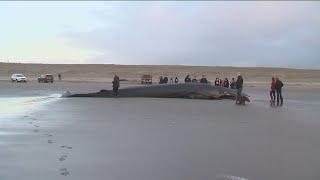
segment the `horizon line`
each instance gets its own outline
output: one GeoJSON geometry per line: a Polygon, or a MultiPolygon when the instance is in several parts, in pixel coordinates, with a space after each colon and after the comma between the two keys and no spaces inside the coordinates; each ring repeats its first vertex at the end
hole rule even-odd
{"type": "Polygon", "coordinates": [[[284,69],[303,70],[320,70],[320,68],[298,68],[292,67],[272,66],[223,66],[215,65],[217,66],[209,65],[194,65],[174,64],[117,64],[109,63],[111,64],[105,63],[49,63],[29,62],[8,62],[0,61],[1,64],[18,64],[37,65],[105,65],[124,66],[175,66],[194,67],[212,67],[231,68],[260,68],[273,69],[271,68],[280,69],[284,69]]]}

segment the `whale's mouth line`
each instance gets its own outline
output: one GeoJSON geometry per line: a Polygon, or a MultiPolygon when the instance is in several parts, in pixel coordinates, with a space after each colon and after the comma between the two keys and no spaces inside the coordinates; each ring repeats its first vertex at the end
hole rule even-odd
{"type": "Polygon", "coordinates": [[[21,114],[30,110],[34,108],[40,107],[40,106],[51,102],[56,101],[61,98],[61,94],[52,94],[50,95],[46,96],[42,96],[22,97],[4,97],[0,98],[0,118],[3,117],[16,115],[21,114]]]}

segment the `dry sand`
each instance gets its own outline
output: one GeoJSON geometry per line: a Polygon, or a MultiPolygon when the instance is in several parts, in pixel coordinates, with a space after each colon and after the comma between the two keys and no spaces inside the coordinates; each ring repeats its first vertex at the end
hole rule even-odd
{"type": "MultiPolygon", "coordinates": [[[[209,100],[136,98],[109,98],[58,98],[55,94],[68,90],[75,92],[88,92],[110,88],[110,83],[90,81],[84,82],[74,81],[67,81],[45,84],[34,81],[26,83],[12,83],[8,81],[0,81],[0,160],[0,180],[56,180],[60,179],[93,180],[109,179],[114,180],[242,180],[320,180],[320,150],[320,124],[319,120],[320,110],[320,88],[315,85],[302,86],[293,85],[284,87],[285,106],[279,108],[270,107],[268,103],[268,86],[247,85],[243,90],[251,96],[252,102],[246,106],[236,106],[232,100],[215,101],[209,100]]],[[[1,78],[6,75],[1,68],[1,78]]],[[[106,72],[111,78],[113,72],[106,72]]],[[[92,79],[98,78],[98,72],[92,79]]],[[[122,84],[123,87],[131,84],[122,84]]]]}

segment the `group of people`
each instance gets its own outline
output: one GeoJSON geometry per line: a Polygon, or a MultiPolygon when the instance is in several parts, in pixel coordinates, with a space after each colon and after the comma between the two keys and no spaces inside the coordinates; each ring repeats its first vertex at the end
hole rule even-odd
{"type": "Polygon", "coordinates": [[[274,105],[281,106],[283,105],[283,103],[282,90],[283,84],[281,80],[277,77],[272,77],[271,85],[270,90],[270,102],[271,106],[276,106],[274,105]]]}
{"type": "Polygon", "coordinates": [[[202,75],[202,77],[199,81],[196,77],[195,75],[193,79],[191,79],[189,74],[187,74],[187,76],[185,78],[185,83],[191,83],[189,82],[195,83],[199,83],[197,82],[202,83],[207,83],[205,84],[209,83],[209,82],[205,76],[206,75],[202,75]]]}
{"type": "MultiPolygon", "coordinates": [[[[163,76],[160,76],[159,84],[167,84],[169,79],[168,80],[168,76],[166,74],[163,78],[163,76]]],[[[178,77],[175,77],[174,81],[172,76],[170,79],[170,83],[179,83],[179,81],[178,77]]]]}
{"type": "MultiPolygon", "coordinates": [[[[242,76],[239,73],[238,77],[237,81],[236,82],[235,78],[232,78],[230,83],[228,78],[223,79],[217,78],[216,77],[214,84],[216,86],[221,86],[226,88],[237,89],[237,83],[239,88],[240,85],[242,88],[241,81],[242,80],[243,82],[243,80],[242,76]]],[[[196,75],[191,81],[190,75],[188,74],[185,79],[185,83],[189,82],[193,82],[193,83],[197,82],[204,83],[209,83],[209,82],[205,77],[203,74],[202,77],[199,81],[196,79],[196,75]]],[[[243,83],[242,81],[242,85],[243,83]]]]}
{"type": "MultiPolygon", "coordinates": [[[[243,78],[239,73],[236,81],[235,78],[232,78],[231,82],[229,82],[228,78],[222,79],[216,78],[215,81],[215,86],[221,86],[226,88],[237,89],[237,94],[236,103],[239,104],[244,104],[245,102],[245,101],[241,96],[243,85],[243,78]]],[[[202,75],[202,79],[198,80],[195,75],[192,80],[189,74],[187,74],[184,81],[186,83],[203,83],[208,84],[209,82],[205,76],[206,75],[202,75]]],[[[159,84],[164,84],[168,83],[168,77],[166,76],[162,77],[161,75],[160,78],[159,84]]],[[[177,76],[173,82],[173,78],[170,78],[170,83],[177,83],[179,82],[179,78],[178,80],[177,76]]]]}
{"type": "Polygon", "coordinates": [[[227,88],[236,89],[236,83],[235,78],[232,78],[231,81],[231,83],[228,78],[223,79],[217,78],[215,80],[215,86],[221,86],[227,88]]]}

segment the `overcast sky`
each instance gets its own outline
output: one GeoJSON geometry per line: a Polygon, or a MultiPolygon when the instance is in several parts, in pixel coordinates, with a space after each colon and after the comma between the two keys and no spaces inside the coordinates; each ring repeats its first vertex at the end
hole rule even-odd
{"type": "Polygon", "coordinates": [[[231,2],[224,1],[186,2],[150,2],[105,2],[101,1],[91,2],[57,2],[0,2],[0,61],[21,62],[64,63],[162,64],[202,65],[221,66],[273,66],[303,68],[320,68],[320,2],[313,1],[275,2],[268,1],[264,2],[255,1],[231,2]]]}

